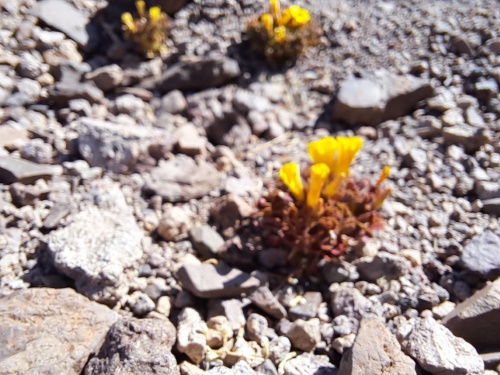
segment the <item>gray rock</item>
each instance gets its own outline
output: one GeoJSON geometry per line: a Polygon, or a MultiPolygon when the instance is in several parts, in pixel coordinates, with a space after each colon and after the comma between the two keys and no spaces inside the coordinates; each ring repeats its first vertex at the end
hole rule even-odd
{"type": "Polygon", "coordinates": [[[496,349],[500,349],[500,343],[498,339],[500,336],[500,279],[497,279],[479,291],[469,298],[457,305],[454,310],[443,319],[442,323],[455,335],[462,338],[471,344],[480,351],[496,349]]]}
{"type": "Polygon", "coordinates": [[[495,198],[497,199],[491,199],[483,201],[482,202],[483,208],[482,206],[482,211],[487,214],[493,215],[500,216],[500,198],[495,198]]]}
{"type": "Polygon", "coordinates": [[[178,240],[187,236],[187,233],[192,223],[192,219],[186,210],[181,207],[174,206],[167,210],[160,220],[158,227],[158,233],[164,240],[171,241],[178,240]]]}
{"type": "Polygon", "coordinates": [[[53,229],[57,227],[61,221],[63,219],[70,213],[71,209],[71,205],[66,202],[56,202],[51,209],[49,213],[44,220],[43,223],[44,228],[49,229],[53,229]]]}
{"type": "Polygon", "coordinates": [[[337,375],[337,368],[329,361],[328,357],[320,355],[315,355],[312,353],[303,353],[287,362],[284,367],[284,375],[337,375]]]}
{"type": "Polygon", "coordinates": [[[307,292],[302,296],[305,300],[304,304],[299,304],[290,308],[289,313],[291,319],[302,319],[307,320],[313,318],[317,316],[319,307],[323,300],[321,292],[307,292]]]}
{"type": "Polygon", "coordinates": [[[313,351],[321,340],[321,336],[320,321],[317,317],[306,321],[301,319],[297,319],[291,326],[286,335],[290,340],[293,346],[303,351],[308,352],[313,351]]]}
{"type": "Polygon", "coordinates": [[[485,45],[490,51],[496,55],[500,55],[500,37],[496,37],[498,38],[493,38],[486,41],[485,45]]]}
{"type": "Polygon", "coordinates": [[[355,264],[360,275],[363,279],[370,282],[374,282],[380,278],[383,277],[388,280],[396,279],[402,275],[408,273],[411,268],[411,263],[406,258],[388,253],[384,252],[380,252],[375,258],[365,257],[361,258],[355,262],[355,264]]]}
{"type": "Polygon", "coordinates": [[[176,330],[172,323],[166,319],[146,319],[126,318],[120,320],[113,325],[108,333],[104,344],[97,355],[91,359],[85,367],[83,375],[106,374],[110,375],[145,374],[178,375],[179,371],[175,357],[170,351],[175,342],[176,330]]]}
{"type": "Polygon", "coordinates": [[[98,41],[96,28],[85,15],[69,3],[63,0],[44,0],[37,3],[31,10],[31,14],[41,20],[48,25],[62,32],[86,49],[89,50],[93,49],[98,41]]]}
{"type": "Polygon", "coordinates": [[[250,293],[260,286],[260,280],[246,273],[234,268],[221,264],[217,266],[209,264],[186,264],[181,267],[177,273],[177,277],[184,287],[195,295],[201,298],[225,298],[238,297],[245,293],[250,293]]]}
{"type": "Polygon", "coordinates": [[[429,316],[428,318],[417,318],[411,331],[401,343],[404,352],[410,356],[425,370],[433,374],[448,375],[466,374],[473,375],[482,375],[484,371],[484,364],[474,347],[461,338],[457,338],[445,327],[429,316]]]}
{"type": "Polygon", "coordinates": [[[207,329],[206,323],[202,319],[199,313],[194,309],[187,307],[182,310],[178,317],[177,334],[177,338],[176,347],[181,353],[185,353],[192,361],[198,364],[202,361],[205,356],[207,345],[207,338],[202,332],[207,329]]]}
{"type": "Polygon", "coordinates": [[[488,130],[480,128],[473,127],[469,125],[464,124],[458,126],[448,127],[443,130],[442,134],[446,144],[460,144],[464,146],[467,152],[473,152],[479,149],[483,145],[487,144],[491,142],[491,134],[488,130]]]}
{"type": "Polygon", "coordinates": [[[259,113],[263,113],[268,111],[272,109],[272,106],[270,102],[267,98],[253,93],[245,90],[238,90],[235,94],[233,100],[233,106],[245,115],[252,111],[259,113]]]}
{"type": "Polygon", "coordinates": [[[9,296],[0,298],[0,372],[2,374],[67,374],[77,375],[81,373],[90,355],[94,352],[98,351],[109,329],[118,319],[119,315],[105,306],[92,302],[70,289],[58,289],[35,288],[14,292],[9,296]]]}
{"type": "Polygon", "coordinates": [[[138,126],[119,124],[88,118],[80,118],[74,125],[79,134],[78,143],[78,148],[80,153],[89,164],[94,167],[99,167],[117,173],[125,173],[133,171],[138,161],[140,155],[147,152],[149,148],[155,145],[161,145],[165,151],[173,149],[174,139],[169,133],[163,130],[138,126]]]}
{"type": "Polygon", "coordinates": [[[273,294],[267,286],[262,286],[255,290],[249,297],[253,304],[254,304],[260,308],[268,314],[277,319],[285,318],[287,315],[286,309],[283,306],[273,294]]]}
{"type": "Polygon", "coordinates": [[[55,80],[68,85],[74,84],[78,84],[83,76],[85,74],[91,71],[91,66],[86,62],[81,63],[65,60],[58,65],[52,68],[51,72],[55,79],[55,80]]]}
{"type": "MultiPolygon", "coordinates": [[[[228,228],[231,228],[239,224],[241,220],[250,216],[254,210],[243,198],[235,194],[229,194],[220,198],[215,206],[211,211],[211,216],[217,225],[218,225],[224,230],[228,228]]],[[[251,180],[249,182],[255,182],[251,180]]]]}
{"type": "Polygon", "coordinates": [[[223,248],[224,244],[224,239],[220,236],[218,232],[213,229],[208,225],[204,225],[192,228],[189,232],[189,236],[194,248],[195,248],[202,257],[209,258],[216,256],[219,251],[223,248]]]}
{"type": "Polygon", "coordinates": [[[338,372],[339,375],[377,375],[381,374],[388,375],[408,375],[417,374],[415,367],[415,362],[401,351],[401,347],[397,340],[385,326],[381,320],[372,318],[366,318],[361,320],[359,330],[353,345],[351,349],[344,354],[338,372]]]}
{"type": "Polygon", "coordinates": [[[360,78],[350,77],[341,84],[333,110],[334,117],[352,125],[356,124],[377,125],[386,120],[397,118],[406,114],[420,101],[432,95],[433,90],[429,83],[412,76],[397,76],[384,70],[380,70],[360,78]]]}
{"type": "Polygon", "coordinates": [[[182,126],[176,130],[175,135],[177,139],[177,143],[176,145],[179,151],[180,152],[189,156],[195,156],[201,154],[206,150],[206,146],[207,140],[205,137],[199,135],[196,127],[192,124],[189,123],[182,126]]]}
{"type": "Polygon", "coordinates": [[[228,81],[237,77],[241,74],[239,66],[237,61],[226,57],[213,57],[211,58],[201,58],[178,63],[169,68],[158,78],[155,77],[143,80],[140,86],[147,89],[152,89],[156,88],[162,92],[168,92],[173,90],[190,91],[197,91],[219,86],[228,81]]]}
{"type": "Polygon", "coordinates": [[[461,261],[464,268],[486,278],[492,279],[500,276],[500,236],[491,231],[485,231],[484,233],[475,236],[464,248],[461,257],[461,261]]]}
{"type": "Polygon", "coordinates": [[[9,184],[16,182],[27,184],[33,183],[39,179],[49,179],[55,176],[62,174],[62,167],[58,166],[36,164],[28,161],[7,156],[0,157],[0,183],[9,184]]]}
{"type": "Polygon", "coordinates": [[[208,371],[204,372],[204,374],[213,375],[261,375],[253,370],[251,366],[245,361],[241,360],[234,365],[231,369],[223,366],[219,366],[212,369],[208,371]]]}
{"type": "Polygon", "coordinates": [[[360,320],[362,317],[375,315],[375,308],[372,301],[363,296],[360,291],[354,288],[333,284],[330,288],[331,298],[331,306],[335,316],[342,315],[360,320]]]}
{"type": "Polygon", "coordinates": [[[484,200],[495,199],[500,198],[500,182],[496,181],[478,181],[475,186],[475,190],[477,195],[479,199],[484,200]]]}
{"type": "Polygon", "coordinates": [[[140,291],[133,292],[128,298],[128,303],[133,313],[137,316],[142,317],[146,315],[155,309],[155,304],[153,300],[146,294],[140,291]]]}
{"type": "Polygon", "coordinates": [[[213,190],[220,189],[222,182],[222,177],[212,164],[202,161],[196,163],[192,158],[182,155],[176,157],[162,163],[150,173],[150,175],[145,177],[146,182],[144,188],[145,194],[155,195],[159,195],[168,202],[185,202],[191,199],[199,198],[208,194],[213,190]]]}
{"type": "Polygon", "coordinates": [[[142,243],[143,233],[138,226],[134,217],[127,206],[124,196],[117,184],[111,183],[107,180],[95,182],[91,191],[92,198],[98,204],[85,206],[76,214],[67,219],[67,225],[50,233],[48,240],[48,250],[52,257],[55,267],[62,273],[75,280],[77,290],[93,299],[107,302],[112,304],[119,290],[118,286],[123,282],[124,270],[137,262],[143,255],[142,243]]]}
{"type": "Polygon", "coordinates": [[[185,111],[187,107],[187,102],[182,92],[178,90],[174,90],[162,97],[161,102],[161,106],[160,108],[161,112],[164,112],[172,114],[177,114],[181,113],[185,111]]]}
{"type": "Polygon", "coordinates": [[[16,128],[9,125],[2,125],[0,128],[0,148],[20,148],[29,141],[29,138],[26,130],[21,128],[16,128]]]}
{"type": "Polygon", "coordinates": [[[104,95],[102,91],[92,83],[64,82],[59,82],[48,89],[48,95],[47,99],[48,101],[57,105],[67,105],[70,100],[79,99],[84,99],[93,104],[100,104],[104,102],[104,95]]]}
{"type": "Polygon", "coordinates": [[[228,299],[224,300],[210,300],[209,305],[208,318],[219,316],[225,316],[228,320],[232,330],[237,331],[244,326],[245,322],[245,316],[243,312],[243,304],[241,300],[237,299],[228,299]]]}
{"type": "Polygon", "coordinates": [[[40,138],[36,138],[29,141],[21,150],[21,156],[25,159],[34,162],[38,164],[48,164],[52,163],[53,159],[53,149],[50,144],[45,142],[40,138]]]}
{"type": "Polygon", "coordinates": [[[124,77],[123,71],[120,66],[116,64],[112,64],[98,68],[93,71],[86,74],[85,78],[91,81],[101,90],[106,92],[114,89],[119,86],[122,81],[124,77]]]}
{"type": "Polygon", "coordinates": [[[246,325],[246,332],[249,339],[259,342],[261,341],[262,337],[264,337],[269,327],[267,319],[263,316],[259,314],[253,313],[247,318],[246,325]]]}
{"type": "Polygon", "coordinates": [[[275,365],[279,365],[285,358],[291,350],[291,342],[287,337],[283,336],[278,336],[271,340],[269,344],[269,357],[275,365]]]}

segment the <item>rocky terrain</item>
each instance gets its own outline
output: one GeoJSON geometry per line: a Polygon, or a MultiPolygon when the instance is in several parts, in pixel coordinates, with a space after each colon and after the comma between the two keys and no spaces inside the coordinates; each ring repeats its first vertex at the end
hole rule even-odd
{"type": "Polygon", "coordinates": [[[172,16],[167,56],[147,59],[135,52],[121,36],[120,13],[132,9],[134,3],[116,0],[0,0],[0,374],[359,374],[489,374],[500,374],[500,7],[495,0],[401,1],[308,0],[296,2],[309,10],[324,32],[321,45],[310,49],[296,64],[274,70],[250,50],[242,32],[248,20],[268,7],[263,0],[156,0],[172,16]],[[375,178],[385,164],[392,168],[388,183],[394,191],[381,208],[387,227],[366,243],[355,243],[347,259],[319,264],[318,273],[300,276],[287,262],[288,249],[263,247],[255,230],[249,229],[257,200],[274,185],[283,162],[307,162],[307,143],[327,135],[359,135],[365,143],[353,166],[353,174],[375,178]]]}

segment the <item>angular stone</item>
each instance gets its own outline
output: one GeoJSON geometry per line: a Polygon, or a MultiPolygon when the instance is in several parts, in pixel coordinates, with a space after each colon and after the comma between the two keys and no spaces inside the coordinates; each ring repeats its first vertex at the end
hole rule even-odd
{"type": "Polygon", "coordinates": [[[200,314],[195,310],[191,308],[184,308],[178,316],[177,337],[176,347],[181,353],[185,353],[192,361],[198,364],[202,361],[205,356],[207,345],[207,341],[206,337],[202,332],[207,330],[206,324],[202,319],[200,314]]]}
{"type": "Polygon", "coordinates": [[[61,175],[63,170],[61,166],[37,164],[22,159],[14,158],[10,156],[0,157],[0,183],[7,184],[18,182],[26,184],[31,184],[40,179],[50,179],[52,176],[61,175]]]}
{"type": "Polygon", "coordinates": [[[110,91],[119,86],[122,81],[124,77],[124,73],[120,66],[116,64],[111,64],[113,65],[104,66],[94,70],[94,71],[87,73],[85,78],[95,83],[96,86],[103,91],[110,91]]]}
{"type": "Polygon", "coordinates": [[[66,1],[62,0],[46,0],[37,2],[31,11],[32,15],[38,18],[48,25],[62,32],[86,49],[91,50],[96,44],[98,40],[97,35],[97,30],[87,17],[72,5],[66,1]]]}
{"type": "Polygon", "coordinates": [[[464,339],[471,344],[477,349],[481,351],[496,349],[500,349],[500,279],[497,279],[479,291],[469,298],[457,305],[453,311],[443,319],[442,323],[455,335],[464,339]]]}
{"type": "Polygon", "coordinates": [[[349,317],[355,318],[359,320],[363,317],[375,315],[374,307],[372,301],[367,298],[358,290],[354,288],[333,284],[330,288],[331,296],[331,306],[335,316],[342,315],[349,317]]]}
{"type": "Polygon", "coordinates": [[[249,297],[253,304],[254,304],[273,317],[279,319],[286,317],[287,315],[286,309],[284,307],[273,294],[267,286],[262,286],[255,290],[249,297]]]}
{"type": "Polygon", "coordinates": [[[120,320],[113,325],[108,333],[104,344],[97,355],[87,363],[83,375],[146,374],[178,375],[179,371],[175,357],[170,351],[175,342],[176,330],[173,324],[168,319],[146,319],[126,318],[120,320]]]}
{"type": "Polygon", "coordinates": [[[315,355],[312,353],[303,353],[296,357],[291,359],[285,364],[284,369],[284,375],[337,375],[338,372],[336,367],[330,362],[327,356],[319,355],[315,355]]]}
{"type": "Polygon", "coordinates": [[[370,282],[374,282],[380,278],[383,277],[388,280],[396,279],[400,276],[408,272],[411,268],[411,263],[403,257],[383,252],[381,252],[373,258],[364,257],[355,262],[355,264],[360,275],[363,279],[370,282]]]}
{"type": "Polygon", "coordinates": [[[306,292],[303,297],[305,299],[305,303],[294,306],[289,309],[289,312],[291,319],[305,319],[305,320],[313,318],[317,316],[318,310],[323,300],[321,292],[306,292]]]}
{"type": "Polygon", "coordinates": [[[195,295],[201,298],[225,298],[238,297],[245,293],[250,293],[260,286],[260,280],[246,273],[234,268],[229,267],[223,264],[216,266],[209,264],[185,264],[178,271],[177,276],[179,280],[185,288],[195,295]]]}
{"type": "Polygon", "coordinates": [[[386,327],[381,320],[374,318],[365,318],[361,320],[357,336],[351,349],[344,354],[339,369],[338,375],[377,375],[381,374],[388,375],[408,375],[417,374],[415,367],[415,362],[401,351],[401,347],[397,340],[386,327]]]}
{"type": "Polygon", "coordinates": [[[152,78],[143,80],[141,87],[148,89],[152,89],[156,88],[162,92],[167,92],[172,90],[189,91],[199,91],[210,88],[219,86],[228,81],[239,76],[241,72],[237,61],[233,59],[225,57],[213,57],[209,58],[197,58],[190,61],[180,62],[172,66],[165,71],[160,78],[152,78]]]}
{"type": "Polygon", "coordinates": [[[33,288],[25,290],[17,291],[6,297],[0,298],[0,374],[57,374],[80,375],[90,355],[99,349],[111,325],[119,319],[119,315],[105,306],[92,302],[70,289],[33,288]]]}
{"type": "Polygon", "coordinates": [[[15,147],[20,148],[29,141],[29,138],[26,130],[22,129],[18,129],[8,125],[2,125],[0,128],[0,148],[5,147],[15,147]]]}
{"type": "Polygon", "coordinates": [[[83,208],[76,214],[67,218],[67,225],[50,233],[47,241],[49,254],[53,257],[54,266],[62,273],[75,280],[77,290],[93,299],[109,303],[116,302],[113,297],[103,292],[109,289],[115,294],[117,288],[123,281],[125,269],[131,266],[143,256],[142,242],[143,234],[126,203],[125,198],[118,185],[107,180],[102,180],[93,184],[89,193],[97,203],[83,208]]]}
{"type": "Polygon", "coordinates": [[[479,181],[476,183],[475,190],[479,199],[483,200],[496,199],[500,198],[500,182],[496,181],[479,181]]]}
{"type": "Polygon", "coordinates": [[[432,95],[433,90],[429,83],[421,79],[409,75],[403,76],[397,76],[385,70],[380,70],[361,78],[350,77],[341,84],[333,110],[334,117],[352,125],[356,124],[377,125],[384,121],[406,115],[420,101],[432,95]]]}
{"type": "Polygon", "coordinates": [[[464,248],[461,257],[461,261],[464,268],[486,278],[493,279],[500,276],[500,235],[488,230],[481,234],[474,237],[464,248]]]}
{"type": "Polygon", "coordinates": [[[154,128],[113,123],[89,118],[81,118],[75,124],[76,129],[79,133],[78,144],[79,151],[84,158],[91,166],[103,168],[116,173],[125,173],[133,171],[138,161],[140,155],[147,152],[149,147],[153,145],[160,145],[165,151],[169,151],[173,148],[174,138],[166,131],[154,128]]]}
{"type": "Polygon", "coordinates": [[[317,345],[321,340],[320,320],[318,318],[314,318],[306,321],[301,319],[294,321],[292,325],[286,334],[286,335],[290,340],[293,346],[301,350],[306,352],[310,352],[314,350],[317,345]]]}
{"type": "Polygon", "coordinates": [[[478,128],[468,125],[465,124],[457,126],[449,127],[444,128],[442,134],[444,138],[446,144],[452,144],[454,145],[459,144],[463,145],[467,152],[474,152],[478,150],[482,145],[490,143],[492,140],[491,132],[486,129],[478,128]]]}
{"type": "Polygon", "coordinates": [[[227,299],[223,300],[210,300],[209,305],[208,318],[219,316],[225,316],[228,320],[232,330],[237,331],[243,327],[245,323],[245,316],[243,310],[243,304],[241,300],[237,299],[227,299]]]}
{"type": "Polygon", "coordinates": [[[48,96],[47,100],[52,103],[58,105],[67,105],[69,101],[76,99],[84,99],[93,104],[99,104],[104,102],[104,95],[102,91],[92,83],[66,82],[59,82],[48,89],[48,96]]]}
{"type": "Polygon", "coordinates": [[[146,182],[144,188],[145,193],[151,195],[159,195],[168,202],[185,202],[189,200],[202,197],[210,193],[211,191],[221,187],[222,183],[222,176],[211,163],[201,161],[197,163],[191,158],[183,155],[178,156],[162,163],[157,168],[153,169],[149,175],[145,177],[146,182]]]}
{"type": "Polygon", "coordinates": [[[161,102],[161,106],[160,108],[161,112],[164,112],[172,114],[177,114],[181,113],[186,110],[187,106],[187,102],[182,92],[178,90],[174,90],[162,97],[161,102]]]}
{"type": "Polygon", "coordinates": [[[52,229],[58,226],[59,222],[70,213],[71,209],[71,205],[66,202],[57,202],[51,209],[48,216],[44,220],[43,224],[44,228],[48,229],[52,229]]]}
{"type": "Polygon", "coordinates": [[[199,135],[196,128],[193,124],[189,124],[182,125],[175,133],[177,140],[177,147],[181,153],[191,156],[195,156],[203,153],[206,149],[207,138],[199,135]]]}
{"type": "Polygon", "coordinates": [[[487,214],[491,215],[500,216],[500,198],[494,198],[496,199],[491,199],[483,201],[482,202],[483,206],[482,211],[487,214]]]}
{"type": "Polygon", "coordinates": [[[471,375],[483,375],[484,369],[484,364],[474,347],[461,338],[456,337],[445,327],[429,316],[428,318],[417,318],[411,331],[401,343],[404,352],[410,356],[425,370],[433,374],[448,375],[466,374],[471,375]]]}
{"type": "Polygon", "coordinates": [[[189,232],[189,236],[194,248],[198,251],[200,255],[206,258],[210,258],[216,255],[221,249],[224,245],[225,241],[219,234],[218,232],[213,229],[208,225],[204,225],[192,228],[189,232]]]}

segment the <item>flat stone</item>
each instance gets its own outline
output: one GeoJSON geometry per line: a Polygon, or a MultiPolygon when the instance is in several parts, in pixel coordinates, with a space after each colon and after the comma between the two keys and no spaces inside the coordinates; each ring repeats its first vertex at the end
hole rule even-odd
{"type": "Polygon", "coordinates": [[[180,152],[187,155],[191,156],[195,156],[203,153],[206,149],[207,139],[199,134],[196,128],[193,124],[189,124],[182,125],[175,133],[177,140],[177,147],[180,152]]]}
{"type": "Polygon", "coordinates": [[[189,232],[189,237],[192,243],[194,248],[198,251],[200,255],[206,258],[211,258],[215,256],[223,247],[225,243],[224,239],[220,236],[218,232],[213,229],[208,225],[204,225],[192,228],[189,232]]]}
{"type": "Polygon", "coordinates": [[[489,284],[469,298],[457,305],[453,311],[443,319],[442,323],[455,335],[462,338],[471,344],[477,349],[481,351],[496,349],[500,349],[500,279],[498,279],[489,284]]]}
{"type": "Polygon", "coordinates": [[[204,359],[207,346],[207,337],[201,332],[207,328],[206,323],[203,321],[199,312],[192,308],[186,307],[179,314],[178,318],[176,347],[180,352],[186,354],[194,363],[198,364],[204,359]]]}
{"type": "Polygon", "coordinates": [[[367,298],[358,290],[353,287],[341,286],[337,284],[333,284],[330,288],[331,298],[331,306],[334,316],[344,315],[350,318],[354,318],[359,320],[363,317],[372,317],[376,314],[375,307],[372,301],[367,298]]]}
{"type": "Polygon", "coordinates": [[[496,199],[500,198],[500,182],[496,181],[478,181],[475,186],[475,190],[477,195],[479,199],[483,200],[496,199]]]}
{"type": "Polygon", "coordinates": [[[429,316],[428,318],[416,318],[413,327],[401,344],[404,352],[411,357],[425,370],[433,374],[448,375],[464,374],[473,375],[483,375],[484,369],[484,363],[473,346],[461,338],[456,337],[445,327],[429,316]]]}
{"type": "Polygon", "coordinates": [[[88,50],[93,49],[98,41],[96,28],[85,15],[72,5],[66,1],[62,0],[46,0],[37,2],[35,6],[31,10],[31,14],[41,20],[48,25],[64,33],[68,37],[76,42],[82,47],[88,50]]]}
{"type": "Polygon", "coordinates": [[[284,307],[273,294],[267,286],[262,286],[255,290],[249,297],[253,304],[254,304],[273,317],[279,319],[286,317],[287,315],[286,309],[284,307]]]}
{"type": "Polygon", "coordinates": [[[67,105],[70,100],[79,99],[84,99],[93,104],[100,104],[104,102],[104,94],[94,83],[90,82],[85,83],[73,82],[59,82],[49,88],[47,100],[53,104],[62,106],[67,105]]]}
{"type": "Polygon", "coordinates": [[[491,231],[485,231],[484,233],[475,236],[464,248],[461,257],[461,261],[464,268],[486,278],[493,279],[500,276],[500,236],[491,231]]]}
{"type": "Polygon", "coordinates": [[[222,176],[212,164],[204,161],[196,162],[190,157],[183,155],[178,155],[167,161],[160,163],[159,167],[153,169],[149,175],[145,176],[145,180],[144,193],[151,195],[159,195],[168,202],[183,202],[202,197],[209,194],[213,190],[222,188],[222,176]]]}
{"type": "Polygon", "coordinates": [[[316,355],[312,353],[302,353],[296,357],[291,359],[287,361],[284,367],[284,375],[337,375],[338,373],[337,369],[329,360],[327,356],[320,355],[316,355]]]}
{"type": "Polygon", "coordinates": [[[342,82],[333,109],[334,117],[351,125],[358,124],[377,125],[384,121],[405,115],[421,100],[425,99],[433,94],[433,89],[429,83],[421,79],[409,75],[397,76],[385,70],[380,70],[360,78],[351,77],[342,82]]]}
{"type": "Polygon", "coordinates": [[[18,129],[8,125],[0,125],[0,148],[5,147],[10,148],[8,147],[13,147],[20,148],[29,141],[29,138],[26,130],[22,129],[18,129]]]}
{"type": "Polygon", "coordinates": [[[464,146],[467,152],[474,152],[478,150],[482,145],[490,143],[492,140],[491,134],[489,130],[481,128],[477,128],[469,125],[464,124],[458,126],[448,127],[444,128],[442,134],[444,138],[446,144],[453,145],[459,144],[464,146]]]}
{"type": "Polygon", "coordinates": [[[51,209],[47,216],[44,220],[43,224],[44,228],[48,229],[52,229],[57,227],[62,219],[70,213],[71,209],[71,205],[66,202],[57,202],[51,209]]]}
{"type": "Polygon", "coordinates": [[[500,216],[500,198],[496,198],[494,199],[490,199],[483,201],[482,202],[483,205],[482,210],[484,213],[491,215],[500,216]]]}
{"type": "Polygon", "coordinates": [[[238,297],[244,294],[250,293],[260,286],[260,280],[250,275],[235,268],[232,268],[222,264],[215,266],[211,264],[185,264],[178,271],[177,276],[179,280],[185,288],[195,295],[201,298],[227,298],[238,297]]]}
{"type": "Polygon", "coordinates": [[[173,90],[167,94],[162,97],[161,102],[161,106],[160,108],[161,112],[164,112],[172,114],[177,114],[181,113],[185,111],[187,107],[187,102],[182,92],[178,90],[173,90]]]}
{"type": "Polygon", "coordinates": [[[117,64],[113,64],[98,68],[93,71],[86,74],[85,78],[95,83],[96,86],[103,91],[109,91],[114,89],[119,86],[123,79],[124,75],[122,68],[117,64]]]}
{"type": "Polygon", "coordinates": [[[143,255],[142,243],[143,233],[126,203],[125,198],[118,185],[107,180],[103,180],[94,182],[89,193],[98,204],[85,206],[77,213],[67,218],[67,225],[51,232],[48,238],[48,249],[57,270],[75,281],[75,286],[78,291],[96,300],[112,304],[116,302],[114,293],[118,293],[119,287],[123,282],[125,269],[135,264],[143,255]]]}
{"type": "Polygon", "coordinates": [[[314,319],[306,320],[298,319],[292,323],[291,328],[287,331],[286,335],[290,340],[293,346],[303,351],[308,352],[313,351],[321,340],[320,320],[317,318],[312,318],[314,319]]]}
{"type": "Polygon", "coordinates": [[[352,348],[343,355],[339,370],[338,375],[377,375],[381,374],[388,375],[408,375],[417,374],[415,367],[415,362],[401,351],[401,347],[395,336],[394,337],[381,320],[373,318],[365,318],[361,320],[359,329],[352,348]]]}
{"type": "Polygon", "coordinates": [[[219,86],[226,82],[239,76],[241,72],[237,61],[233,59],[225,57],[213,57],[209,58],[197,58],[190,61],[180,62],[170,67],[158,78],[156,77],[143,80],[140,86],[147,89],[152,89],[156,88],[162,92],[168,92],[173,90],[188,91],[198,91],[219,86]]]}
{"type": "Polygon", "coordinates": [[[294,306],[289,309],[289,314],[291,319],[305,319],[305,320],[313,318],[317,316],[318,310],[323,300],[321,292],[306,292],[303,296],[305,303],[294,306]]]}
{"type": "Polygon", "coordinates": [[[8,296],[0,298],[0,374],[57,374],[80,375],[90,355],[94,352],[98,351],[110,327],[119,319],[119,315],[107,307],[88,300],[71,289],[34,288],[15,292],[8,296]]]}
{"type": "Polygon", "coordinates": [[[27,184],[31,184],[40,179],[48,180],[54,176],[61,175],[63,170],[61,166],[38,164],[28,161],[22,159],[14,158],[10,156],[0,157],[0,183],[9,184],[17,182],[27,184]]]}
{"type": "Polygon", "coordinates": [[[210,300],[209,303],[208,318],[219,316],[225,316],[228,320],[232,330],[237,331],[244,325],[245,321],[245,316],[243,310],[243,304],[241,300],[237,299],[226,299],[222,300],[219,299],[215,300],[210,300]]]}
{"type": "Polygon", "coordinates": [[[85,367],[83,375],[106,374],[147,374],[178,375],[179,371],[176,360],[171,350],[176,338],[176,330],[173,324],[167,319],[147,319],[126,318],[120,320],[113,325],[108,333],[105,341],[98,354],[92,358],[85,367]]]}
{"type": "Polygon", "coordinates": [[[370,282],[374,282],[380,278],[383,277],[388,280],[396,279],[403,274],[408,273],[411,268],[411,263],[403,257],[383,252],[378,253],[374,258],[366,257],[360,258],[355,264],[360,275],[363,279],[370,282]]]}

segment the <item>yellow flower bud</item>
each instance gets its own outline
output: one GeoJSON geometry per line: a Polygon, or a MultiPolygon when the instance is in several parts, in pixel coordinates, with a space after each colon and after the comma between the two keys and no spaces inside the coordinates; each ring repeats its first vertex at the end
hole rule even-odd
{"type": "Polygon", "coordinates": [[[121,15],[121,19],[126,28],[131,32],[134,33],[137,31],[132,15],[130,13],[126,12],[121,15]]]}
{"type": "Polygon", "coordinates": [[[334,179],[334,180],[329,183],[325,188],[323,194],[326,198],[330,198],[334,196],[336,194],[339,187],[345,176],[344,172],[336,175],[334,179]]]}
{"type": "Polygon", "coordinates": [[[301,180],[300,172],[298,164],[294,163],[288,163],[284,164],[280,170],[280,177],[285,185],[286,185],[296,200],[300,202],[304,200],[304,187],[301,180]]]}
{"type": "Polygon", "coordinates": [[[309,22],[311,18],[309,13],[307,10],[295,5],[289,7],[289,12],[291,17],[293,21],[293,26],[297,27],[301,27],[308,23],[309,22]]]}
{"type": "Polygon", "coordinates": [[[330,170],[327,165],[323,163],[311,165],[311,173],[309,185],[309,190],[307,196],[307,206],[313,209],[318,205],[320,197],[324,184],[330,173],[330,170]]]}
{"type": "Polygon", "coordinates": [[[286,37],[286,27],[284,26],[279,26],[274,29],[274,38],[277,43],[282,43],[285,41],[286,37]]]}
{"type": "Polygon", "coordinates": [[[273,16],[276,20],[279,26],[280,24],[281,26],[281,15],[280,0],[270,0],[270,11],[273,16]]]}
{"type": "Polygon", "coordinates": [[[378,187],[386,180],[390,173],[390,167],[386,166],[385,165],[378,180],[376,184],[376,187],[378,187]]]}
{"type": "Polygon", "coordinates": [[[274,23],[272,15],[268,13],[261,15],[261,21],[266,30],[267,30],[268,34],[272,34],[273,30],[274,23]]]}
{"type": "Polygon", "coordinates": [[[150,8],[149,11],[150,20],[153,22],[157,22],[160,20],[161,16],[161,11],[160,7],[155,6],[150,8]]]}
{"type": "Polygon", "coordinates": [[[337,147],[337,143],[334,137],[325,137],[315,142],[310,142],[307,147],[309,155],[313,163],[324,163],[328,165],[331,170],[334,165],[335,158],[335,154],[337,147]]]}
{"type": "Polygon", "coordinates": [[[139,0],[135,3],[139,16],[142,18],[144,18],[146,13],[145,12],[145,3],[143,0],[139,0]]]}
{"type": "Polygon", "coordinates": [[[352,137],[337,137],[337,154],[334,165],[333,173],[338,174],[344,173],[346,176],[350,174],[349,168],[357,154],[362,147],[363,143],[362,139],[356,136],[352,137]]]}

